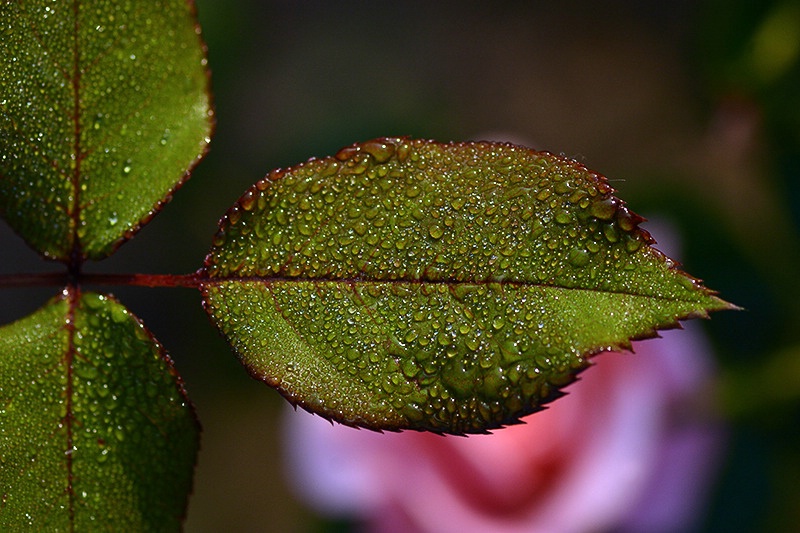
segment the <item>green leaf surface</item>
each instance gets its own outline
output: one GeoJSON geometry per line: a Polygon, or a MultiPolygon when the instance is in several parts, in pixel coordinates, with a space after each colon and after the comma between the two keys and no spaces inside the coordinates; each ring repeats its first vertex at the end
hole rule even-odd
{"type": "Polygon", "coordinates": [[[124,0],[97,0],[58,2],[40,0],[28,2],[3,2],[0,6],[0,213],[31,246],[44,255],[65,261],[80,258],[103,259],[156,213],[206,150],[212,126],[205,53],[191,3],[184,0],[136,2],[124,0]]]}
{"type": "Polygon", "coordinates": [[[729,307],[653,247],[650,235],[637,226],[642,220],[615,197],[606,179],[571,160],[511,145],[491,143],[444,144],[400,138],[376,140],[342,149],[335,157],[312,160],[286,171],[275,171],[251,188],[224,217],[205,264],[209,281],[202,286],[207,311],[253,375],[277,388],[289,401],[343,423],[379,429],[413,428],[456,433],[478,432],[512,423],[560,395],[560,389],[589,364],[588,357],[601,351],[628,347],[630,339],[654,336],[657,328],[675,327],[678,320],[729,307]]]}
{"type": "Polygon", "coordinates": [[[163,349],[132,314],[111,298],[99,294],[67,292],[24,319],[0,328],[0,516],[0,530],[75,531],[111,530],[118,531],[163,531],[179,529],[190,491],[199,438],[199,427],[180,381],[163,349]]]}

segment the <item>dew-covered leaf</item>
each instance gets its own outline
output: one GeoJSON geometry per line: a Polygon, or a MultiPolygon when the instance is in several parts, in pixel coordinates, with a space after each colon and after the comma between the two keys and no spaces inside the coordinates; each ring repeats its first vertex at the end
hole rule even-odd
{"type": "Polygon", "coordinates": [[[653,336],[658,328],[675,327],[680,320],[730,307],[653,247],[650,235],[637,226],[642,219],[624,207],[604,178],[571,160],[506,144],[486,143],[445,144],[405,139],[380,139],[343,149],[334,157],[313,160],[288,170],[274,172],[251,188],[224,217],[206,261],[207,282],[203,287],[206,310],[253,375],[278,389],[289,401],[343,423],[379,429],[413,428],[455,433],[478,432],[511,423],[557,397],[596,352],[627,347],[631,339],[653,336]]]}
{"type": "Polygon", "coordinates": [[[79,296],[73,292],[52,301],[28,317],[0,328],[0,485],[2,492],[0,527],[3,531],[35,530],[40,531],[162,531],[179,530],[190,489],[199,441],[199,427],[179,379],[164,351],[133,315],[117,302],[105,296],[89,293],[79,296]]]}
{"type": "Polygon", "coordinates": [[[47,256],[63,260],[105,257],[154,215],[206,149],[212,124],[204,48],[198,34],[192,3],[182,0],[135,2],[119,0],[94,0],[63,2],[41,1],[0,3],[0,213],[31,246],[47,256]]]}

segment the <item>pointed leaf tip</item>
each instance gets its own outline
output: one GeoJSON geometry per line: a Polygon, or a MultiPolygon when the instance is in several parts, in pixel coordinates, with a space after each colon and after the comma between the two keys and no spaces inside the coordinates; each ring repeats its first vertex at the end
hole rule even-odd
{"type": "Polygon", "coordinates": [[[606,178],[571,160],[509,144],[489,143],[441,143],[400,138],[384,138],[346,147],[332,157],[314,159],[290,169],[275,171],[248,190],[223,218],[206,261],[207,282],[202,287],[205,308],[251,373],[279,390],[290,402],[342,423],[378,429],[418,429],[454,433],[480,432],[512,423],[557,397],[596,352],[627,347],[631,339],[655,335],[656,329],[675,326],[679,320],[730,307],[650,245],[654,239],[637,225],[643,220],[616,198],[606,178]]]}

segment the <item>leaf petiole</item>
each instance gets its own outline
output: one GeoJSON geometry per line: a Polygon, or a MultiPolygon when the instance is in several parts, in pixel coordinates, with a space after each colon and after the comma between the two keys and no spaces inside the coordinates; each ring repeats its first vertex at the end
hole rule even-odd
{"type": "Polygon", "coordinates": [[[0,276],[0,288],[32,287],[39,286],[64,286],[74,282],[83,285],[129,285],[151,287],[186,287],[197,288],[206,277],[205,272],[201,270],[193,273],[180,275],[172,274],[128,274],[80,273],[77,280],[71,278],[70,274],[65,272],[4,274],[0,276]]]}

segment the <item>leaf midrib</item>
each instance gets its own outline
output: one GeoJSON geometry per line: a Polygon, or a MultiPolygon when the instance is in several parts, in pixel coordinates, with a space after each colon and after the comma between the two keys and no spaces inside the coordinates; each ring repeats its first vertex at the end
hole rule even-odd
{"type": "Polygon", "coordinates": [[[79,25],[80,5],[78,0],[73,0],[72,8],[73,14],[73,72],[71,77],[73,92],[73,110],[72,114],[73,126],[73,155],[75,162],[71,178],[72,194],[72,203],[68,211],[71,225],[71,245],[69,251],[69,264],[70,270],[74,275],[80,272],[80,268],[83,260],[78,230],[80,223],[81,202],[80,195],[81,191],[80,182],[82,161],[85,156],[82,152],[81,139],[81,73],[80,54],[79,25]]]}
{"type": "Polygon", "coordinates": [[[519,280],[473,280],[469,281],[448,279],[444,280],[420,279],[372,279],[359,277],[345,278],[327,278],[323,277],[307,278],[276,276],[207,276],[199,279],[199,285],[212,285],[232,282],[241,283],[286,284],[337,284],[351,286],[372,284],[401,285],[427,285],[452,287],[471,286],[479,287],[496,285],[513,288],[532,287],[569,291],[577,291],[643,298],[672,302],[699,302],[710,298],[714,301],[718,301],[722,308],[728,308],[729,304],[719,299],[715,292],[700,286],[700,291],[687,291],[688,295],[700,294],[703,298],[677,298],[663,295],[595,287],[574,287],[538,282],[519,280]]]}

